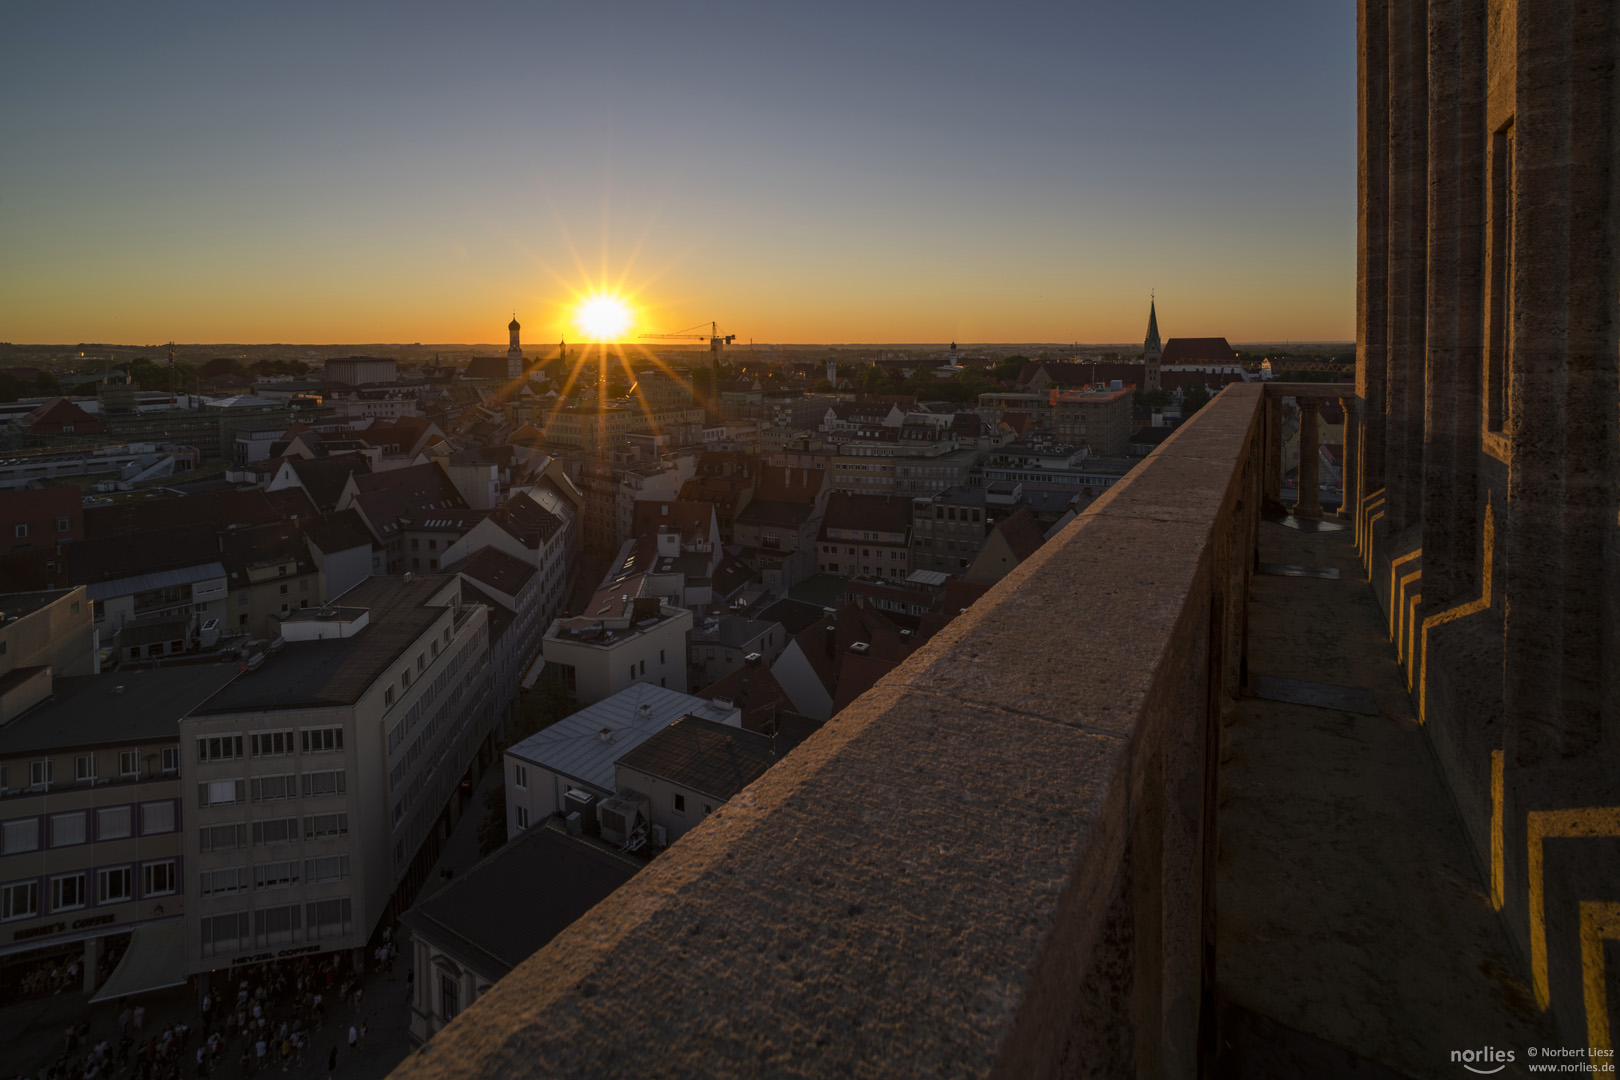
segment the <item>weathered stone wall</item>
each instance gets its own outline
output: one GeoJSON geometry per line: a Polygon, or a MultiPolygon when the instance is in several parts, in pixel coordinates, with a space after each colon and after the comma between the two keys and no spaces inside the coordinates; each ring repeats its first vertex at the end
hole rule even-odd
{"type": "Polygon", "coordinates": [[[1361,0],[1360,347],[1363,369],[1386,343],[1383,387],[1366,369],[1358,375],[1358,414],[1363,420],[1355,534],[1433,746],[1507,926],[1525,954],[1538,1000],[1576,1045],[1619,1021],[1620,973],[1603,963],[1606,918],[1620,926],[1620,430],[1620,118],[1617,114],[1620,11],[1611,0],[1361,0]],[[1421,219],[1407,193],[1424,183],[1428,194],[1421,219]],[[1383,282],[1367,270],[1383,257],[1389,269],[1383,282]],[[1377,170],[1379,142],[1386,146],[1387,176],[1377,170]],[[1414,392],[1424,404],[1419,424],[1410,407],[1414,392]],[[1607,984],[1607,1007],[1593,994],[1607,984]]]}
{"type": "Polygon", "coordinates": [[[480,1000],[398,1069],[399,1078],[458,1076],[1194,1076],[1213,1049],[1213,897],[1216,716],[1238,680],[1258,522],[1260,386],[1230,386],[1135,471],[882,682],[480,1000]]]}

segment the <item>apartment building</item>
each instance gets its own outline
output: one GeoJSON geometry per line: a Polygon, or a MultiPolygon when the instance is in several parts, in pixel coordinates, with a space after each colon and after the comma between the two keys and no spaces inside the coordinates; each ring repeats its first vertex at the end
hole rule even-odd
{"type": "Polygon", "coordinates": [[[1117,382],[1114,389],[1054,390],[1050,392],[1053,434],[1065,442],[1086,446],[1092,453],[1106,455],[1122,455],[1126,452],[1130,436],[1135,387],[1120,387],[1117,382]]]}
{"type": "Polygon", "coordinates": [[[186,780],[181,798],[186,822],[183,862],[194,889],[185,938],[188,970],[195,973],[252,959],[362,947],[402,885],[418,883],[436,856],[440,824],[458,783],[491,729],[487,607],[463,602],[459,576],[370,578],[343,595],[341,605],[295,613],[282,623],[286,647],[189,712],[179,727],[186,780]]]}
{"type": "Polygon", "coordinates": [[[547,663],[559,665],[564,685],[582,706],[603,700],[641,681],[684,693],[687,688],[687,637],[693,623],[692,611],[666,604],[658,597],[631,596],[602,598],[600,604],[593,600],[593,608],[583,615],[554,620],[544,640],[543,651],[547,663]]]}
{"type": "MultiPolygon", "coordinates": [[[[128,956],[149,940],[174,941],[187,896],[183,868],[179,717],[226,686],[238,671],[231,665],[192,665],[99,675],[52,676],[50,667],[40,668],[46,694],[0,727],[0,978],[11,968],[60,957],[64,964],[82,955],[86,989],[93,991],[103,937],[135,931],[128,956]]],[[[184,965],[173,964],[151,985],[170,985],[184,979],[184,965]]]]}

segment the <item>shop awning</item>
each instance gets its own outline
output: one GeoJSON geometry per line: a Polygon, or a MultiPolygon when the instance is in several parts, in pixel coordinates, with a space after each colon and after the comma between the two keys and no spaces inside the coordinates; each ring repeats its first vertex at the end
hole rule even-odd
{"type": "Polygon", "coordinates": [[[130,942],[116,969],[92,999],[92,1003],[122,998],[181,985],[187,981],[184,939],[184,920],[177,918],[140,925],[133,930],[130,942]]]}

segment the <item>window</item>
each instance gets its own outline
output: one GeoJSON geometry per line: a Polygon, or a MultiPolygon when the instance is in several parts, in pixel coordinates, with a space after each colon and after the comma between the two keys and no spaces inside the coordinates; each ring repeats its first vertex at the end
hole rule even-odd
{"type": "Polygon", "coordinates": [[[33,881],[28,881],[0,886],[0,920],[11,920],[35,916],[38,912],[38,883],[33,881]]]}
{"type": "Polygon", "coordinates": [[[145,803],[141,805],[141,822],[143,835],[152,835],[173,832],[176,828],[174,803],[168,800],[145,803]]]}
{"type": "Polygon", "coordinates": [[[312,815],[305,817],[305,839],[313,839],[347,836],[347,813],[342,813],[312,815]]]}
{"type": "Polygon", "coordinates": [[[447,973],[440,972],[440,983],[441,1013],[445,1022],[453,1020],[459,1011],[459,981],[453,976],[447,973]]]}
{"type": "Polygon", "coordinates": [[[127,778],[139,776],[139,755],[135,750],[120,751],[119,758],[119,772],[121,777],[127,778]]]}
{"type": "Polygon", "coordinates": [[[29,534],[29,526],[25,523],[19,523],[14,526],[14,536],[17,538],[26,538],[29,534]]]}
{"type": "Polygon", "coordinates": [[[395,700],[395,690],[391,687],[387,687],[384,694],[385,702],[385,707],[391,707],[395,700]]]}
{"type": "Polygon", "coordinates": [[[97,874],[98,886],[97,895],[99,903],[127,901],[133,898],[131,867],[116,868],[99,870],[97,874]]]}
{"type": "Polygon", "coordinates": [[[252,826],[253,842],[254,846],[268,846],[296,841],[298,834],[298,819],[294,817],[254,821],[252,826]]]}
{"type": "Polygon", "coordinates": [[[683,794],[678,793],[674,795],[674,810],[678,813],[685,813],[685,798],[683,794]]]}
{"type": "Polygon", "coordinates": [[[248,912],[239,912],[205,918],[201,921],[201,952],[204,956],[234,952],[248,938],[248,912]]]}
{"type": "Polygon", "coordinates": [[[349,855],[343,854],[307,859],[305,863],[305,875],[307,883],[318,883],[346,879],[349,874],[349,855]]]}
{"type": "Polygon", "coordinates": [[[179,747],[167,747],[162,750],[162,760],[161,767],[163,773],[174,773],[179,771],[179,747]]]}
{"type": "Polygon", "coordinates": [[[242,803],[244,801],[245,783],[243,779],[237,778],[203,782],[198,784],[199,794],[199,806],[204,807],[242,803]]]}
{"type": "Polygon", "coordinates": [[[661,648],[660,653],[660,665],[666,664],[665,650],[661,648]]]}
{"type": "Polygon", "coordinates": [[[295,773],[252,778],[250,782],[251,799],[255,802],[271,801],[295,797],[297,793],[296,786],[295,773]]]}
{"type": "Polygon", "coordinates": [[[130,805],[101,808],[97,810],[96,837],[98,841],[110,840],[129,837],[132,833],[132,815],[130,805]]]}
{"type": "Polygon", "coordinates": [[[528,829],[529,817],[527,808],[521,805],[516,807],[516,823],[519,830],[528,829]]]}
{"type": "Polygon", "coordinates": [[[301,734],[303,753],[316,753],[340,751],[343,749],[343,730],[340,726],[326,728],[303,730],[301,734]]]}
{"type": "Polygon", "coordinates": [[[85,878],[83,872],[56,878],[51,881],[52,890],[51,911],[60,911],[83,907],[86,903],[85,878]]]}
{"type": "Polygon", "coordinates": [[[75,757],[75,781],[81,783],[94,782],[97,777],[97,760],[95,755],[81,755],[75,757]]]}
{"type": "Polygon", "coordinates": [[[254,865],[254,889],[270,889],[294,885],[298,880],[298,861],[284,861],[254,865]]]}
{"type": "Polygon", "coordinates": [[[527,789],[527,773],[526,766],[520,765],[514,765],[514,785],[520,789],[527,789]]]}
{"type": "Polygon", "coordinates": [[[56,517],[56,528],[59,533],[66,533],[70,531],[71,527],[71,523],[69,517],[56,517]]]}
{"type": "Polygon", "coordinates": [[[240,734],[197,738],[197,760],[200,762],[237,759],[243,756],[243,740],[240,734]]]}
{"type": "Polygon", "coordinates": [[[298,904],[254,911],[255,941],[257,945],[271,945],[295,940],[296,933],[300,928],[300,909],[298,904]]]}
{"type": "Polygon", "coordinates": [[[279,586],[279,595],[287,595],[289,592],[289,586],[284,583],[279,586]]]}
{"type": "Polygon", "coordinates": [[[48,786],[53,780],[53,761],[47,760],[32,762],[30,766],[30,785],[35,788],[48,786]]]}
{"type": "Polygon", "coordinates": [[[336,899],[315,901],[306,905],[307,924],[309,937],[314,940],[342,936],[351,930],[351,901],[347,898],[336,899]]]}
{"type": "Polygon", "coordinates": [[[343,770],[303,773],[303,797],[318,797],[339,794],[345,792],[345,775],[343,770]]]}
{"type": "Polygon", "coordinates": [[[281,756],[293,753],[294,747],[293,731],[260,732],[252,734],[250,744],[253,757],[281,756]]]}
{"type": "Polygon", "coordinates": [[[248,868],[243,866],[203,871],[200,876],[200,895],[208,896],[229,894],[248,890],[248,868]]]}
{"type": "Polygon", "coordinates": [[[143,897],[170,894],[177,890],[174,859],[144,864],[143,869],[143,897]]]}
{"type": "Polygon", "coordinates": [[[82,843],[86,841],[86,817],[83,811],[55,814],[50,817],[50,847],[58,847],[82,843]]]}
{"type": "Polygon", "coordinates": [[[30,817],[6,821],[0,828],[0,854],[8,855],[17,853],[37,850],[39,846],[39,818],[30,817]]]}
{"type": "MultiPolygon", "coordinates": [[[[237,849],[246,845],[247,829],[245,823],[233,823],[229,824],[203,827],[199,831],[199,850],[204,853],[237,849]]],[[[260,823],[255,823],[256,835],[260,823]]]]}

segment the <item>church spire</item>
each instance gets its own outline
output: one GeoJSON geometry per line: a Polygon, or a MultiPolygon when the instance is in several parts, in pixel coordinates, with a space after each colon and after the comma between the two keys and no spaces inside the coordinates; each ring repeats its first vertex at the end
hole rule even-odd
{"type": "Polygon", "coordinates": [[[1162,355],[1162,347],[1156,317],[1155,300],[1150,296],[1150,315],[1144,349],[1144,353],[1152,353],[1162,355]]]}

